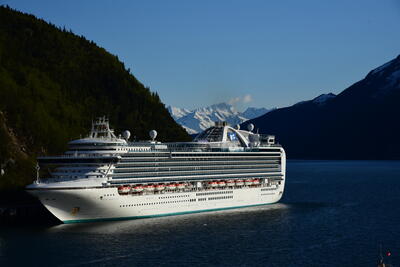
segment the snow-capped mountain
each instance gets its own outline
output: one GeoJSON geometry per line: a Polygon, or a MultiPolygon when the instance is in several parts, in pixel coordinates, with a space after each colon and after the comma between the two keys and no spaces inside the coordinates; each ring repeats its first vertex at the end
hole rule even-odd
{"type": "Polygon", "coordinates": [[[214,125],[214,121],[226,121],[228,124],[233,125],[240,124],[248,120],[265,114],[271,110],[264,108],[255,108],[251,107],[247,108],[244,112],[238,112],[232,105],[225,103],[220,103],[205,107],[199,108],[191,110],[169,106],[168,110],[177,123],[184,127],[189,134],[195,134],[200,132],[214,125]]]}
{"type": "Polygon", "coordinates": [[[167,107],[169,108],[167,108],[172,117],[176,120],[190,113],[191,113],[191,111],[187,109],[183,108],[179,108],[170,106],[167,107]]]}

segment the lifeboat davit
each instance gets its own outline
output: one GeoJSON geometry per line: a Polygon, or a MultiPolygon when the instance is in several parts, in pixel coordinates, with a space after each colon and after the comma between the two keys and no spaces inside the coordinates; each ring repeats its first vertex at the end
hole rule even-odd
{"type": "Polygon", "coordinates": [[[154,185],[147,185],[143,187],[145,188],[144,189],[147,191],[154,191],[155,189],[154,185]]]}
{"type": "Polygon", "coordinates": [[[126,185],[124,186],[119,186],[118,189],[118,193],[122,194],[126,194],[130,192],[131,188],[130,186],[126,185]]]}
{"type": "Polygon", "coordinates": [[[179,183],[177,186],[178,189],[183,189],[187,186],[183,183],[179,183]]]}
{"type": "Polygon", "coordinates": [[[174,184],[169,184],[168,186],[167,184],[167,189],[171,190],[175,190],[176,189],[176,185],[174,184]]]}
{"type": "Polygon", "coordinates": [[[227,186],[234,186],[235,185],[235,181],[233,180],[228,180],[226,183],[227,186]]]}
{"type": "Polygon", "coordinates": [[[225,181],[219,181],[218,184],[219,187],[225,187],[226,185],[225,181]]]}
{"type": "Polygon", "coordinates": [[[242,180],[236,180],[236,185],[239,186],[243,186],[244,185],[244,181],[242,180]]]}
{"type": "Polygon", "coordinates": [[[161,191],[165,189],[165,185],[163,184],[159,184],[155,186],[155,190],[157,191],[161,191]]]}
{"type": "Polygon", "coordinates": [[[250,186],[248,185],[253,185],[253,180],[251,179],[246,179],[245,181],[245,185],[250,186]]]}
{"type": "Polygon", "coordinates": [[[210,187],[218,187],[218,182],[214,181],[208,183],[210,187]]]}
{"type": "Polygon", "coordinates": [[[260,184],[260,180],[258,179],[253,179],[253,184],[255,185],[259,185],[260,184]]]}
{"type": "Polygon", "coordinates": [[[132,190],[134,192],[142,192],[144,190],[143,186],[138,185],[138,186],[133,187],[132,190]]]}

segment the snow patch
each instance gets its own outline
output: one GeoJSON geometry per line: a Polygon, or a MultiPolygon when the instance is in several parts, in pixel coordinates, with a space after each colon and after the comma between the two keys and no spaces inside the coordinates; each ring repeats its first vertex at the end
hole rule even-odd
{"type": "Polygon", "coordinates": [[[301,105],[306,103],[310,103],[310,102],[314,103],[318,105],[323,105],[329,100],[335,97],[336,97],[336,95],[332,93],[327,93],[329,94],[322,94],[317,97],[311,100],[301,101],[293,105],[294,106],[301,105]]]}
{"type": "Polygon", "coordinates": [[[395,59],[392,60],[386,63],[375,69],[370,73],[373,74],[374,74],[379,72],[390,66],[395,60],[395,59]]]}
{"type": "Polygon", "coordinates": [[[337,96],[336,95],[332,93],[327,93],[329,94],[322,94],[319,96],[313,99],[312,102],[319,104],[323,104],[324,103],[328,100],[333,98],[337,96]]]}
{"type": "Polygon", "coordinates": [[[392,80],[391,81],[395,82],[400,79],[400,70],[398,70],[394,72],[386,79],[392,80]]]}
{"type": "Polygon", "coordinates": [[[376,88],[380,90],[376,90],[375,94],[372,95],[372,97],[381,97],[386,95],[396,90],[399,90],[400,88],[400,69],[399,69],[395,71],[394,71],[387,75],[385,82],[382,83],[381,86],[382,87],[376,88]]]}
{"type": "Polygon", "coordinates": [[[385,86],[380,89],[379,94],[386,94],[392,91],[400,88],[400,70],[398,70],[393,72],[385,79],[388,81],[385,86]]]}

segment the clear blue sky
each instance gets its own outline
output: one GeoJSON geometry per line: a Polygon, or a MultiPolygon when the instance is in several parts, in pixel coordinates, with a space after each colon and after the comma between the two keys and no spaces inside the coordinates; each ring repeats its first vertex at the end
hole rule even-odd
{"type": "Polygon", "coordinates": [[[220,102],[236,101],[239,109],[245,106],[270,107],[282,107],[329,92],[338,93],[353,83],[363,78],[368,71],[390,60],[400,54],[400,0],[323,0],[241,1],[227,0],[175,1],[169,0],[151,1],[114,1],[110,0],[82,1],[40,1],[0,0],[0,4],[7,4],[11,7],[37,16],[92,40],[120,58],[136,77],[153,91],[157,91],[165,104],[189,108],[198,107],[220,102]]]}

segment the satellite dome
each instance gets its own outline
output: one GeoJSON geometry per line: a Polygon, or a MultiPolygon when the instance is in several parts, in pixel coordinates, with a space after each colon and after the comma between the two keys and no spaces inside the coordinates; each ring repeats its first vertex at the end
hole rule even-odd
{"type": "Polygon", "coordinates": [[[130,138],[131,134],[129,130],[125,130],[123,133],[123,136],[125,140],[128,140],[130,138]]]}
{"type": "Polygon", "coordinates": [[[155,130],[151,130],[149,133],[151,139],[154,141],[157,136],[157,131],[155,130]]]}
{"type": "Polygon", "coordinates": [[[235,128],[237,129],[235,130],[240,130],[240,125],[238,123],[235,128]]]}
{"type": "Polygon", "coordinates": [[[250,123],[250,125],[249,123],[247,127],[250,132],[253,131],[254,127],[254,125],[250,123]]]}

